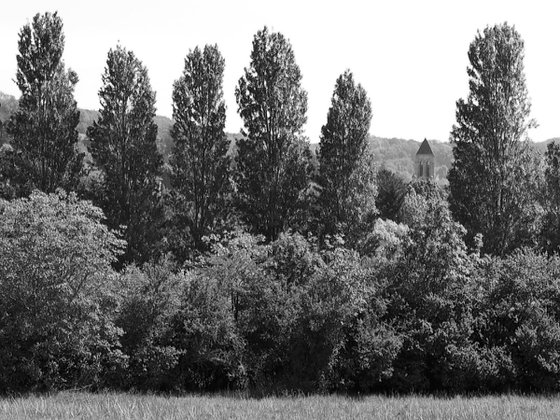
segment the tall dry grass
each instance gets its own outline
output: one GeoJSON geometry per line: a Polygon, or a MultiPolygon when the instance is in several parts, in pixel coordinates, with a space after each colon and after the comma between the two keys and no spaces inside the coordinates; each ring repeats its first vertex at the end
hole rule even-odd
{"type": "Polygon", "coordinates": [[[469,398],[464,397],[442,398],[419,396],[395,397],[372,396],[361,398],[352,398],[340,396],[276,397],[253,399],[237,395],[227,396],[193,396],[173,397],[127,394],[60,393],[52,396],[36,396],[0,399],[0,419],[195,419],[407,419],[560,419],[560,397],[496,396],[469,398]]]}

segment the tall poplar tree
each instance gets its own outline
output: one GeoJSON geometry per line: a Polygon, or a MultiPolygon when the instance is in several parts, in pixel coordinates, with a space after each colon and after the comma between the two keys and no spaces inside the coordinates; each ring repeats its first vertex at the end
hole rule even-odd
{"type": "Polygon", "coordinates": [[[307,94],[301,86],[301,72],[295,61],[293,50],[288,40],[280,33],[270,32],[266,27],[254,36],[250,64],[239,81],[236,91],[238,111],[245,124],[244,137],[237,142],[236,174],[237,206],[254,232],[265,235],[268,240],[274,239],[285,229],[295,227],[305,205],[303,192],[308,185],[311,156],[308,143],[302,136],[303,126],[306,122],[307,94]]]}
{"type": "Polygon", "coordinates": [[[375,201],[376,191],[376,172],[373,166],[373,158],[368,149],[368,136],[372,115],[371,104],[366,91],[360,84],[356,84],[352,73],[348,70],[337,78],[326,123],[322,128],[318,157],[319,165],[319,182],[322,188],[320,199],[321,219],[326,234],[343,233],[354,241],[360,233],[367,229],[367,222],[372,221],[376,213],[375,201]]]}
{"type": "Polygon", "coordinates": [[[91,153],[96,165],[102,173],[102,195],[99,199],[101,206],[105,212],[110,227],[115,229],[126,225],[125,236],[129,246],[123,260],[141,263],[147,261],[156,254],[156,244],[159,239],[160,207],[160,177],[163,160],[156,147],[157,126],[154,121],[155,113],[155,94],[151,87],[147,70],[132,52],[119,46],[109,51],[105,69],[102,79],[103,85],[99,92],[101,106],[99,119],[86,132],[91,140],[91,153]]]}
{"type": "Polygon", "coordinates": [[[454,144],[454,161],[448,176],[451,194],[450,205],[455,218],[467,228],[471,239],[478,233],[482,233],[485,252],[501,255],[529,240],[535,227],[534,193],[537,189],[536,161],[528,147],[528,130],[536,124],[530,117],[530,102],[525,81],[524,66],[524,43],[516,29],[506,24],[499,24],[479,32],[470,46],[468,54],[470,64],[467,70],[469,78],[469,94],[466,100],[460,99],[457,103],[456,122],[451,133],[451,139],[454,144]]]}
{"type": "Polygon", "coordinates": [[[10,182],[15,189],[17,195],[25,195],[36,188],[46,192],[53,192],[59,187],[70,190],[76,188],[82,168],[83,155],[77,150],[79,113],[74,96],[74,89],[79,77],[73,70],[66,70],[62,58],[65,40],[62,19],[55,13],[36,14],[31,23],[24,26],[19,33],[16,82],[21,92],[18,110],[12,115],[7,125],[7,129],[13,149],[12,168],[8,171],[12,178],[10,182]]]}
{"type": "Polygon", "coordinates": [[[174,124],[171,133],[174,140],[173,152],[170,161],[172,170],[171,183],[175,194],[174,203],[176,222],[184,221],[196,248],[200,250],[203,246],[202,237],[210,232],[216,223],[226,215],[226,194],[230,192],[229,171],[230,160],[228,156],[229,142],[225,133],[226,106],[223,96],[223,75],[225,62],[216,45],[206,45],[203,50],[197,47],[187,55],[182,76],[175,82],[173,92],[173,114],[174,124]]]}

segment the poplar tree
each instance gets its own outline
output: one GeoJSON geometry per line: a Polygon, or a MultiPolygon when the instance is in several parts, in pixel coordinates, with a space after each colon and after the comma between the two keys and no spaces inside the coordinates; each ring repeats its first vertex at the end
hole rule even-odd
{"type": "Polygon", "coordinates": [[[337,78],[327,118],[327,122],[322,128],[318,154],[319,168],[319,182],[322,188],[320,202],[322,222],[326,233],[331,234],[339,232],[355,237],[350,239],[356,240],[359,233],[367,229],[367,222],[372,221],[376,213],[375,201],[376,191],[376,173],[373,166],[373,158],[368,149],[368,136],[372,115],[371,103],[364,88],[355,82],[352,73],[348,70],[337,78]]]}
{"type": "Polygon", "coordinates": [[[301,86],[302,76],[289,41],[280,33],[270,32],[266,27],[254,36],[250,65],[245,70],[235,90],[239,113],[244,123],[243,138],[237,142],[236,175],[236,203],[245,220],[255,233],[263,234],[268,240],[274,240],[284,229],[297,227],[299,217],[305,206],[304,191],[308,185],[311,156],[308,143],[303,136],[303,126],[306,122],[307,94],[301,86]]]}
{"type": "Polygon", "coordinates": [[[535,201],[534,192],[538,190],[536,160],[528,146],[528,130],[536,125],[530,117],[531,107],[524,74],[524,42],[515,28],[506,24],[499,24],[480,31],[470,46],[468,54],[470,64],[467,70],[469,78],[469,94],[466,100],[460,99],[457,103],[456,122],[451,133],[451,139],[454,144],[454,161],[448,176],[450,187],[450,206],[455,218],[467,228],[471,241],[477,233],[483,234],[484,252],[501,255],[529,240],[535,227],[535,201]]]}
{"type": "Polygon", "coordinates": [[[173,115],[174,123],[171,133],[174,143],[170,164],[172,169],[171,182],[175,195],[174,200],[174,209],[179,227],[186,225],[196,248],[203,248],[203,236],[211,232],[216,223],[226,216],[226,195],[230,192],[229,171],[230,160],[228,156],[229,142],[225,133],[226,106],[223,96],[223,75],[225,62],[216,45],[206,45],[203,50],[197,47],[189,53],[185,59],[183,74],[174,84],[173,95],[173,115]]]}
{"type": "Polygon", "coordinates": [[[161,217],[160,194],[160,177],[163,160],[156,146],[157,126],[154,121],[155,113],[155,94],[151,87],[147,70],[132,52],[119,46],[109,51],[105,69],[102,79],[103,85],[99,92],[101,106],[99,119],[88,129],[87,134],[91,141],[91,152],[95,164],[102,174],[100,203],[107,217],[108,225],[115,229],[125,226],[124,236],[129,244],[123,261],[145,262],[156,255],[156,246],[160,234],[159,226],[161,217]]]}
{"type": "Polygon", "coordinates": [[[21,92],[18,109],[11,117],[7,125],[7,131],[11,138],[13,156],[10,160],[13,167],[8,171],[11,175],[10,182],[18,195],[27,195],[33,189],[39,189],[45,192],[54,192],[57,188],[76,189],[82,169],[83,154],[77,150],[79,113],[74,96],[74,89],[79,77],[73,70],[66,70],[62,59],[65,42],[62,19],[55,13],[36,14],[31,23],[24,26],[19,33],[16,82],[21,92]]]}

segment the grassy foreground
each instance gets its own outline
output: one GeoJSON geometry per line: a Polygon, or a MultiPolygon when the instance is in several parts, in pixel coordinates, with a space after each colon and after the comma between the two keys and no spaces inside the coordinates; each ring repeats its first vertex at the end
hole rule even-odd
{"type": "Polygon", "coordinates": [[[560,418],[560,397],[496,396],[472,398],[458,397],[449,399],[417,396],[405,397],[391,397],[373,396],[356,399],[339,396],[318,396],[254,399],[231,396],[198,396],[170,397],[117,394],[62,393],[52,396],[33,396],[22,398],[0,398],[0,419],[207,419],[383,419],[536,419],[560,418]]]}

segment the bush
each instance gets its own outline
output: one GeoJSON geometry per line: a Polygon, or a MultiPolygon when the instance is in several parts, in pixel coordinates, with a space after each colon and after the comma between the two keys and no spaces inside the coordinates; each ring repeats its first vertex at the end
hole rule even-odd
{"type": "Polygon", "coordinates": [[[28,198],[0,204],[0,392],[59,389],[80,386],[101,386],[111,371],[123,366],[126,361],[119,348],[118,339],[120,332],[112,323],[112,317],[117,306],[114,285],[115,276],[111,266],[124,244],[101,223],[103,216],[102,212],[88,202],[78,200],[74,194],[67,195],[63,192],[48,195],[36,191],[28,198]]]}
{"type": "Polygon", "coordinates": [[[365,256],[343,247],[341,242],[325,243],[293,233],[281,234],[277,240],[266,245],[261,238],[238,232],[207,241],[213,251],[194,261],[188,271],[180,271],[168,259],[115,273],[111,266],[124,244],[102,224],[102,212],[74,195],[33,193],[30,197],[0,204],[0,393],[85,387],[114,387],[152,391],[206,391],[226,389],[249,389],[262,393],[288,391],[354,392],[391,391],[419,392],[522,391],[559,391],[560,383],[560,258],[524,248],[506,257],[481,257],[477,250],[470,254],[463,240],[465,229],[451,219],[446,203],[436,194],[419,194],[412,188],[403,202],[406,225],[378,219],[371,232],[364,232],[367,242],[365,256]]]}
{"type": "Polygon", "coordinates": [[[475,386],[479,361],[479,349],[473,337],[473,330],[475,323],[475,309],[479,293],[470,276],[475,258],[469,255],[462,239],[465,233],[464,228],[452,220],[446,204],[437,197],[426,198],[412,190],[405,200],[405,204],[415,202],[420,204],[408,213],[406,220],[410,227],[409,238],[403,250],[394,261],[387,261],[383,272],[388,285],[385,297],[389,303],[386,321],[395,326],[403,340],[403,345],[395,364],[395,374],[386,385],[392,388],[403,391],[433,391],[438,390],[465,391],[475,386]]]}
{"type": "Polygon", "coordinates": [[[124,330],[121,340],[123,350],[129,358],[129,367],[121,382],[121,386],[145,390],[170,390],[178,387],[175,372],[181,352],[171,344],[172,329],[170,325],[179,310],[186,281],[184,275],[175,273],[173,264],[165,258],[158,264],[145,264],[141,269],[135,266],[128,267],[121,275],[120,281],[121,299],[122,304],[116,324],[124,330]]]}
{"type": "Polygon", "coordinates": [[[175,375],[181,388],[188,390],[215,390],[232,388],[241,389],[246,386],[246,370],[244,364],[245,343],[237,329],[234,316],[236,312],[232,305],[235,301],[235,291],[224,287],[217,278],[202,271],[196,271],[188,274],[180,309],[173,318],[171,325],[173,333],[172,342],[175,348],[181,352],[175,375]]]}
{"type": "Polygon", "coordinates": [[[486,324],[482,333],[487,347],[491,351],[501,354],[500,363],[492,370],[498,373],[482,379],[498,388],[513,388],[528,391],[558,391],[560,386],[560,261],[557,256],[551,258],[528,249],[521,249],[502,260],[496,258],[487,260],[485,270],[488,294],[486,300],[486,324]]]}
{"type": "Polygon", "coordinates": [[[378,386],[381,380],[391,376],[393,362],[401,345],[401,341],[396,335],[392,328],[380,321],[386,310],[386,303],[381,296],[381,287],[369,278],[371,272],[363,266],[360,258],[355,252],[342,249],[334,249],[323,253],[324,264],[303,286],[298,294],[298,312],[293,325],[289,345],[286,350],[290,361],[290,380],[300,389],[307,391],[321,390],[328,391],[355,391],[368,392],[378,386]]]}
{"type": "MultiPolygon", "coordinates": [[[[184,329],[181,334],[186,342],[198,343],[184,352],[190,377],[211,378],[219,371],[222,377],[221,386],[231,384],[234,377],[236,386],[243,386],[245,379],[248,386],[259,391],[286,390],[371,390],[390,374],[400,342],[390,327],[379,322],[387,306],[380,297],[381,289],[365,274],[370,272],[362,267],[360,258],[355,252],[337,248],[321,252],[313,240],[308,240],[297,234],[283,234],[269,245],[259,243],[258,238],[242,235],[214,248],[214,254],[205,259],[204,264],[190,274],[193,290],[187,302],[191,302],[181,318],[184,329]],[[221,358],[210,358],[214,351],[221,354],[221,358]]],[[[201,387],[217,382],[199,379],[201,387]]]]}

